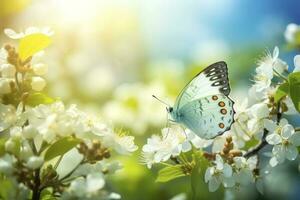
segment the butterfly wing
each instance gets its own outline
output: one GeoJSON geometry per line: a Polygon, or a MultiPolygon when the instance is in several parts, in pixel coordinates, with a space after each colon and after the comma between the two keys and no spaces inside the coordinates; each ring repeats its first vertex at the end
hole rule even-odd
{"type": "Polygon", "coordinates": [[[213,95],[198,99],[190,102],[186,104],[178,110],[180,116],[180,122],[182,123],[200,137],[206,139],[211,139],[221,134],[230,129],[231,125],[234,120],[233,118],[234,114],[233,105],[233,101],[229,98],[222,94],[217,95],[213,95]]]}
{"type": "Polygon", "coordinates": [[[184,88],[181,92],[176,101],[174,107],[177,111],[186,104],[194,100],[217,94],[223,94],[227,96],[230,92],[230,88],[228,78],[227,65],[224,61],[220,61],[209,66],[195,76],[184,88]]]}

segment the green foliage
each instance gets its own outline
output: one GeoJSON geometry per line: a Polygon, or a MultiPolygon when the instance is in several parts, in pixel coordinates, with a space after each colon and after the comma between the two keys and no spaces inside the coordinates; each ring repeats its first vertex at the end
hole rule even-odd
{"type": "Polygon", "coordinates": [[[70,150],[78,145],[81,141],[81,140],[76,138],[70,137],[66,137],[57,141],[50,146],[47,150],[45,154],[45,161],[48,161],[56,157],[64,154],[70,150]]]}
{"type": "Polygon", "coordinates": [[[282,84],[278,87],[278,88],[276,92],[274,97],[274,101],[277,103],[278,102],[289,93],[289,84],[290,83],[286,82],[282,84]]]}
{"type": "Polygon", "coordinates": [[[11,191],[13,187],[13,185],[11,181],[9,180],[1,180],[0,183],[0,193],[1,199],[8,200],[10,197],[9,191],[11,191]]]}
{"type": "Polygon", "coordinates": [[[41,194],[41,200],[57,200],[57,198],[53,197],[52,193],[48,190],[46,189],[44,189],[41,194]]]}
{"type": "Polygon", "coordinates": [[[300,72],[297,72],[289,74],[288,78],[289,84],[289,94],[292,100],[294,105],[298,112],[300,112],[300,72]]]}
{"type": "Polygon", "coordinates": [[[26,98],[26,102],[25,103],[30,106],[34,106],[32,107],[42,104],[50,104],[54,102],[55,100],[46,95],[42,93],[36,92],[38,93],[28,94],[30,95],[26,98]]]}
{"type": "Polygon", "coordinates": [[[174,179],[184,176],[186,175],[183,173],[182,166],[180,165],[174,165],[172,166],[167,166],[159,171],[158,174],[158,178],[157,176],[156,182],[167,182],[174,179]]]}
{"type": "Polygon", "coordinates": [[[19,55],[22,61],[24,61],[28,58],[32,56],[36,53],[44,49],[48,46],[50,45],[51,41],[50,37],[44,34],[38,33],[34,34],[31,34],[22,38],[20,41],[19,46],[19,55]]]}

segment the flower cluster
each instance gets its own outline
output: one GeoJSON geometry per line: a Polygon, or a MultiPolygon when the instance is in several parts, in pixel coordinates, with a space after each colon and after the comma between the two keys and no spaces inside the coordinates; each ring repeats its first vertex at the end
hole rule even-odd
{"type": "Polygon", "coordinates": [[[9,44],[0,50],[1,57],[0,86],[0,130],[1,134],[0,170],[2,181],[7,181],[11,186],[7,193],[8,199],[26,199],[30,196],[34,199],[57,197],[64,199],[120,199],[120,194],[108,192],[105,186],[105,179],[107,175],[114,173],[122,167],[115,161],[110,161],[113,152],[126,155],[136,151],[137,147],[134,143],[134,137],[128,136],[123,133],[115,133],[113,129],[101,121],[98,117],[90,115],[78,109],[76,105],[65,106],[63,102],[51,98],[42,92],[46,84],[45,80],[41,77],[47,73],[47,66],[40,62],[33,64],[39,57],[44,48],[35,41],[39,41],[42,45],[47,42],[52,32],[47,29],[28,28],[24,33],[17,33],[10,29],[6,29],[5,33],[11,38],[20,40],[19,50],[9,44]],[[72,156],[72,162],[67,158],[72,156]],[[66,167],[69,171],[63,172],[66,167]],[[28,44],[30,48],[26,48],[28,44]]]}
{"type": "MultiPolygon", "coordinates": [[[[162,130],[162,136],[156,135],[151,136],[143,147],[142,158],[142,162],[150,168],[155,164],[161,164],[165,166],[159,173],[157,181],[168,181],[181,176],[191,175],[195,168],[206,168],[204,177],[204,181],[208,184],[209,191],[216,191],[221,184],[226,188],[245,186],[255,182],[258,191],[263,192],[262,183],[262,179],[265,174],[261,172],[259,159],[269,159],[269,166],[274,167],[279,164],[283,164],[286,159],[292,161],[298,157],[298,149],[300,145],[300,137],[299,128],[294,128],[287,119],[288,115],[293,115],[299,113],[299,88],[300,76],[299,72],[300,62],[300,55],[295,55],[294,62],[295,67],[293,71],[288,71],[288,64],[279,57],[279,48],[275,47],[272,54],[268,51],[259,59],[255,72],[253,85],[249,89],[247,98],[243,99],[242,103],[235,105],[236,114],[234,122],[230,130],[226,132],[222,135],[210,140],[204,140],[193,133],[176,125],[162,130]],[[260,155],[261,150],[266,150],[267,145],[271,146],[271,151],[260,155]],[[262,156],[271,154],[271,158],[262,156]],[[186,166],[190,167],[188,172],[186,166]],[[167,174],[166,169],[170,170],[167,174]]],[[[284,35],[288,38],[293,38],[295,33],[288,32],[284,35]]],[[[294,25],[289,25],[288,30],[292,29],[299,30],[294,25]]]]}

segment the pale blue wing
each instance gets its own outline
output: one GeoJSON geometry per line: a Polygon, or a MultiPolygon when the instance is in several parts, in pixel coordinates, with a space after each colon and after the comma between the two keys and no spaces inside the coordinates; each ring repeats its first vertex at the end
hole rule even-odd
{"type": "Polygon", "coordinates": [[[200,137],[206,139],[211,139],[221,134],[230,129],[232,122],[233,124],[234,118],[233,102],[228,96],[221,94],[213,95],[198,99],[192,101],[186,104],[178,110],[179,117],[177,121],[183,124],[192,131],[200,137]]]}
{"type": "Polygon", "coordinates": [[[185,105],[190,102],[194,100],[217,94],[223,94],[227,96],[230,92],[230,88],[228,78],[227,66],[225,62],[221,61],[213,64],[209,66],[199,73],[195,77],[191,82],[187,84],[180,94],[176,100],[174,107],[175,110],[178,110],[185,105]]]}

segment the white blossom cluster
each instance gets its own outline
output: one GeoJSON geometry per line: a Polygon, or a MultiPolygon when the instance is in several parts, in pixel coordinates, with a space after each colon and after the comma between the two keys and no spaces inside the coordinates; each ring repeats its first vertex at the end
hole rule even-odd
{"type": "MultiPolygon", "coordinates": [[[[0,75],[1,73],[0,80],[0,94],[9,94],[12,90],[11,84],[16,85],[15,76],[21,76],[16,73],[16,68],[6,60],[8,56],[8,52],[3,46],[0,50],[0,75]]],[[[41,91],[46,87],[46,82],[43,76],[47,73],[48,69],[47,65],[41,62],[41,58],[43,55],[43,51],[36,53],[32,62],[31,71],[32,73],[27,74],[23,79],[29,81],[32,89],[35,91],[41,91]]],[[[22,32],[18,33],[11,29],[5,29],[4,32],[6,35],[12,39],[20,39],[28,35],[35,33],[42,33],[51,36],[54,33],[47,28],[41,29],[34,27],[30,27],[26,29],[25,33],[22,32]]]]}
{"type": "MultiPolygon", "coordinates": [[[[259,60],[258,65],[255,70],[254,80],[254,84],[250,87],[247,98],[243,99],[242,103],[235,107],[236,112],[235,121],[230,130],[222,135],[211,140],[205,140],[200,138],[191,132],[180,127],[173,126],[162,130],[162,136],[156,135],[151,136],[143,147],[142,158],[142,162],[151,168],[153,164],[161,163],[165,165],[175,164],[181,164],[181,160],[182,154],[194,153],[194,149],[204,152],[209,151],[206,157],[209,162],[204,179],[208,186],[211,192],[216,191],[222,183],[225,188],[247,185],[251,183],[255,183],[259,191],[262,191],[261,174],[259,172],[258,151],[250,154],[251,148],[245,146],[248,141],[261,141],[272,147],[270,154],[269,164],[272,168],[286,160],[295,160],[298,156],[298,148],[300,145],[300,134],[288,121],[285,116],[296,114],[297,112],[290,97],[283,97],[280,102],[283,107],[279,107],[274,101],[274,96],[277,89],[281,83],[287,80],[288,70],[288,64],[279,58],[279,48],[275,47],[272,54],[268,52],[259,60]],[[230,137],[230,145],[225,139],[230,137]],[[179,162],[173,163],[175,157],[179,162]]],[[[300,71],[300,54],[294,57],[294,72],[300,71]]],[[[195,162],[191,159],[190,163],[195,162]]]]}
{"type": "MultiPolygon", "coordinates": [[[[10,199],[28,199],[30,192],[35,187],[30,184],[35,184],[34,177],[25,177],[38,172],[40,177],[48,177],[52,172],[52,178],[57,185],[62,184],[64,187],[59,193],[62,199],[120,199],[120,195],[115,193],[108,192],[105,187],[105,175],[114,173],[121,168],[120,163],[115,161],[111,162],[107,161],[110,156],[110,151],[120,154],[127,155],[137,150],[133,136],[128,136],[122,133],[115,133],[113,129],[105,124],[98,117],[92,116],[78,109],[75,105],[65,106],[63,102],[59,101],[40,103],[36,106],[28,105],[27,101],[23,101],[24,94],[21,92],[41,92],[47,83],[40,76],[47,74],[47,66],[42,63],[33,64],[28,67],[30,70],[23,74],[16,74],[17,67],[8,63],[8,56],[7,49],[2,48],[0,51],[0,93],[2,94],[0,104],[0,132],[3,138],[3,150],[0,157],[0,173],[12,182],[13,190],[19,192],[11,195],[10,199]],[[50,159],[46,158],[48,149],[64,138],[69,138],[78,143],[67,152],[50,159]],[[68,163],[64,162],[64,157],[70,151],[75,151],[77,157],[82,160],[71,172],[68,176],[58,173],[52,168],[47,171],[47,167],[57,165],[53,168],[64,168],[68,163]],[[13,96],[14,92],[22,97],[19,102],[10,104],[5,98],[13,96]],[[20,87],[17,92],[12,90],[12,82],[20,87]],[[23,89],[23,87],[29,80],[31,88],[23,89]]],[[[48,29],[29,28],[23,33],[17,33],[10,29],[6,29],[5,33],[13,39],[19,39],[34,33],[42,33],[49,36],[53,33],[48,29]]],[[[36,53],[31,60],[38,60],[40,53],[36,53]]],[[[50,183],[50,186],[44,185],[45,189],[53,187],[50,183]]]]}

